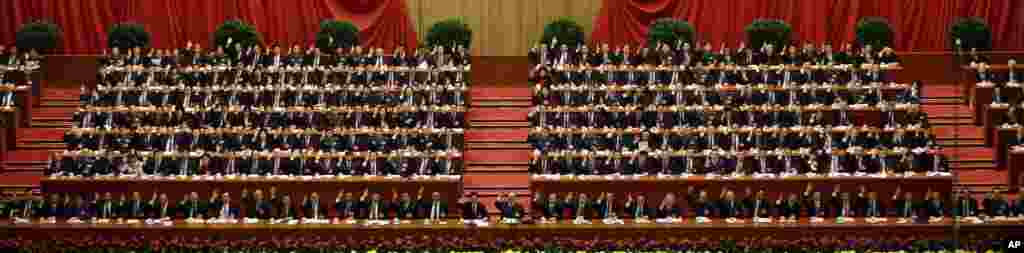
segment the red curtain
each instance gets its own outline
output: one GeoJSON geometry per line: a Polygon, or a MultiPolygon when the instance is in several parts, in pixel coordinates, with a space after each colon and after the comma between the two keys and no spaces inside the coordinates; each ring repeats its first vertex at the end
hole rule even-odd
{"type": "Polygon", "coordinates": [[[770,18],[783,20],[792,25],[794,42],[830,42],[833,46],[855,41],[855,24],[861,17],[878,16],[887,18],[895,29],[894,48],[903,51],[943,51],[949,49],[948,29],[957,17],[977,16],[986,20],[992,29],[994,50],[1022,50],[1024,46],[1024,1],[1013,0],[851,0],[822,1],[818,0],[604,0],[599,16],[594,19],[595,27],[590,39],[594,42],[606,42],[614,46],[643,43],[646,39],[647,27],[654,20],[664,17],[672,17],[689,21],[695,28],[697,41],[711,42],[716,50],[723,41],[734,48],[738,42],[745,41],[744,27],[757,18],[770,18]]]}
{"type": "Polygon", "coordinates": [[[283,45],[300,44],[305,47],[314,42],[321,21],[325,19],[348,20],[361,29],[360,39],[364,46],[381,47],[389,51],[400,44],[412,49],[417,44],[417,35],[408,15],[405,0],[297,0],[293,1],[261,0],[116,0],[91,1],[70,0],[0,0],[0,43],[10,44],[14,42],[16,32],[21,24],[35,20],[48,20],[59,25],[64,30],[59,52],[78,54],[98,53],[105,48],[107,29],[114,24],[121,22],[134,22],[143,24],[152,35],[152,45],[157,48],[167,48],[182,47],[188,40],[209,47],[213,32],[225,20],[236,18],[252,23],[262,35],[264,43],[278,43],[283,45]]]}

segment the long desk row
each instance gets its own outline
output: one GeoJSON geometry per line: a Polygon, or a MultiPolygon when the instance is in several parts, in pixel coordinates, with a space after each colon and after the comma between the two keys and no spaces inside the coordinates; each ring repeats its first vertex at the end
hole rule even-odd
{"type": "Polygon", "coordinates": [[[820,223],[811,223],[807,220],[801,220],[796,223],[751,224],[749,220],[741,224],[729,224],[717,219],[710,223],[698,224],[691,220],[678,224],[634,224],[630,221],[616,225],[603,224],[599,219],[591,224],[532,224],[510,225],[505,224],[465,225],[457,220],[450,220],[443,224],[426,225],[418,221],[409,224],[393,225],[340,224],[303,224],[297,225],[275,224],[186,224],[178,220],[173,225],[117,224],[14,224],[4,221],[0,231],[15,232],[20,238],[43,239],[52,238],[56,239],[87,238],[102,235],[106,238],[141,238],[152,239],[197,236],[205,238],[240,239],[273,238],[286,236],[324,238],[345,238],[357,240],[405,238],[412,241],[440,238],[463,240],[517,240],[523,238],[554,240],[634,239],[647,237],[649,241],[664,241],[684,239],[695,240],[702,238],[706,240],[728,239],[771,238],[785,240],[798,240],[823,237],[844,238],[850,237],[878,239],[901,238],[934,239],[951,239],[958,233],[1003,238],[1024,235],[1024,223],[954,224],[950,217],[939,223],[912,223],[898,224],[893,220],[877,224],[869,224],[862,221],[839,224],[830,219],[820,223]],[[409,237],[410,233],[416,233],[416,237],[409,237]]]}

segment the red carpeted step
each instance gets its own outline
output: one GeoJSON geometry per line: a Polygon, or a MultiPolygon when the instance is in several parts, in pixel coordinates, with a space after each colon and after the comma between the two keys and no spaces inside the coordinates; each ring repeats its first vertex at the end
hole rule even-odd
{"type": "Polygon", "coordinates": [[[467,150],[464,154],[464,158],[466,162],[483,161],[521,162],[524,163],[529,161],[531,150],[504,150],[494,149],[492,150],[467,150]]]}
{"type": "Polygon", "coordinates": [[[471,108],[466,117],[470,121],[526,121],[530,108],[503,108],[499,107],[497,108],[471,108]]]}
{"type": "Polygon", "coordinates": [[[78,99],[81,94],[80,89],[70,88],[43,88],[41,94],[43,99],[50,98],[71,98],[78,99]]]}
{"type": "Polygon", "coordinates": [[[968,105],[925,105],[921,107],[922,111],[928,114],[929,118],[950,117],[966,117],[968,118],[973,117],[973,112],[968,105]]]}
{"type": "Polygon", "coordinates": [[[932,128],[937,138],[942,139],[952,139],[955,135],[960,139],[983,139],[985,136],[985,132],[983,127],[979,127],[971,125],[967,125],[963,126],[935,126],[932,128]]]}
{"type": "Polygon", "coordinates": [[[492,189],[496,188],[505,189],[521,189],[529,187],[529,175],[525,173],[521,174],[503,174],[499,175],[487,174],[477,174],[468,174],[463,177],[463,181],[464,189],[492,189]]]}
{"type": "Polygon", "coordinates": [[[38,107],[32,111],[32,117],[57,118],[65,118],[71,120],[72,115],[79,109],[74,107],[38,107]]]}
{"type": "Polygon", "coordinates": [[[940,151],[940,153],[944,154],[951,160],[967,160],[990,161],[994,161],[995,155],[994,149],[989,147],[955,147],[951,148],[945,148],[940,151]]]}
{"type": "Polygon", "coordinates": [[[38,186],[44,177],[43,173],[35,172],[13,172],[7,173],[0,174],[0,186],[27,186],[31,185],[38,186]]]}
{"type": "Polygon", "coordinates": [[[1007,170],[978,170],[959,170],[955,171],[957,178],[957,184],[964,185],[1003,185],[1007,184],[1007,170]]]}
{"type": "Polygon", "coordinates": [[[957,85],[951,84],[926,84],[922,89],[922,96],[927,98],[950,97],[957,97],[966,96],[966,91],[962,91],[963,87],[957,85]]]}
{"type": "Polygon", "coordinates": [[[7,152],[5,162],[18,161],[26,162],[27,161],[37,161],[46,162],[49,158],[50,154],[57,151],[49,150],[12,150],[7,152]]]}
{"type": "Polygon", "coordinates": [[[530,99],[532,93],[528,85],[518,85],[515,87],[491,87],[487,86],[481,87],[473,87],[470,92],[471,96],[473,100],[504,100],[512,98],[519,99],[530,99]]]}
{"type": "Polygon", "coordinates": [[[529,129],[470,129],[465,132],[465,142],[524,142],[526,141],[529,129]]]}
{"type": "Polygon", "coordinates": [[[51,141],[61,141],[65,132],[69,130],[65,128],[19,128],[17,131],[17,138],[19,141],[23,140],[38,141],[42,140],[51,141]]]}

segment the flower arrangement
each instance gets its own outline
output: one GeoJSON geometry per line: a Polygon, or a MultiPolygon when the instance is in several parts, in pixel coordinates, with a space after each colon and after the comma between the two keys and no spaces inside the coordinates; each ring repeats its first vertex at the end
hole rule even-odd
{"type": "Polygon", "coordinates": [[[558,45],[567,45],[571,48],[574,48],[585,42],[584,28],[571,18],[562,18],[545,25],[541,39],[541,43],[551,43],[554,38],[558,45]]]}
{"type": "Polygon", "coordinates": [[[114,25],[109,29],[108,36],[108,47],[125,49],[139,47],[143,48],[148,47],[150,43],[151,35],[145,28],[143,25],[136,23],[119,23],[114,25]]]}
{"type": "Polygon", "coordinates": [[[858,44],[862,46],[870,45],[877,50],[882,48],[891,46],[893,41],[893,30],[888,20],[881,17],[865,17],[858,22],[856,28],[856,36],[858,44]]]}
{"type": "Polygon", "coordinates": [[[22,25],[16,34],[16,39],[15,43],[17,47],[26,51],[31,50],[35,50],[41,53],[46,53],[57,48],[57,44],[61,37],[61,31],[60,27],[53,23],[44,21],[35,21],[22,25]]]}
{"type": "Polygon", "coordinates": [[[649,25],[647,43],[648,41],[648,47],[653,48],[659,43],[665,43],[671,46],[675,46],[679,40],[685,43],[693,43],[695,30],[688,21],[670,18],[663,18],[657,20],[649,25]]]}
{"type": "Polygon", "coordinates": [[[261,34],[257,31],[255,27],[241,20],[235,19],[231,20],[227,20],[217,28],[213,35],[213,39],[214,45],[210,48],[215,48],[223,46],[226,52],[231,55],[236,55],[240,52],[235,52],[234,44],[238,44],[243,48],[247,48],[252,46],[261,44],[261,34]],[[229,38],[232,45],[228,45],[229,38]]]}
{"type": "Polygon", "coordinates": [[[752,48],[759,48],[766,43],[774,45],[777,49],[781,49],[782,46],[789,45],[792,33],[792,27],[784,21],[776,19],[756,19],[744,29],[748,37],[748,44],[752,48]]]}
{"type": "Polygon", "coordinates": [[[472,31],[468,25],[460,19],[454,18],[443,20],[432,25],[428,31],[425,39],[428,46],[441,46],[450,47],[454,45],[460,45],[466,48],[470,47],[472,39],[472,31]]]}
{"type": "Polygon", "coordinates": [[[358,28],[352,23],[347,21],[329,20],[323,20],[320,25],[320,30],[316,36],[316,44],[319,49],[324,52],[332,52],[337,48],[347,48],[352,47],[360,43],[359,37],[360,33],[358,28]]]}
{"type": "Polygon", "coordinates": [[[951,48],[956,46],[955,40],[961,40],[963,49],[968,50],[974,48],[980,51],[990,50],[992,46],[991,36],[992,37],[990,28],[984,19],[977,17],[969,17],[965,18],[960,18],[951,26],[949,34],[951,48]]]}

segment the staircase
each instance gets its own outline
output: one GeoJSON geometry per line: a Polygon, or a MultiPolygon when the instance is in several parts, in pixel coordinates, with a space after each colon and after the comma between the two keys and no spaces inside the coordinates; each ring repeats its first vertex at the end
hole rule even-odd
{"type": "Polygon", "coordinates": [[[465,161],[466,167],[463,181],[465,193],[477,193],[483,202],[490,206],[499,193],[514,193],[520,196],[529,196],[529,179],[528,166],[530,148],[526,141],[529,129],[527,115],[532,105],[528,84],[508,84],[475,85],[471,92],[471,108],[467,114],[468,127],[465,133],[465,161]]]}
{"type": "Polygon", "coordinates": [[[994,149],[985,145],[984,134],[984,128],[974,125],[974,111],[964,102],[968,98],[954,85],[947,85],[937,84],[923,87],[922,111],[926,112],[935,134],[937,144],[942,147],[942,151],[949,159],[950,166],[956,176],[955,186],[964,187],[974,192],[988,192],[994,187],[1006,187],[1006,170],[997,170],[994,149]]]}
{"type": "Polygon", "coordinates": [[[67,89],[45,88],[42,93],[39,106],[34,107],[31,113],[31,121],[28,128],[18,128],[14,148],[6,154],[6,158],[0,165],[0,189],[6,190],[37,189],[43,173],[49,159],[49,155],[64,149],[63,135],[71,126],[72,113],[77,110],[79,90],[75,89],[67,89]]]}

